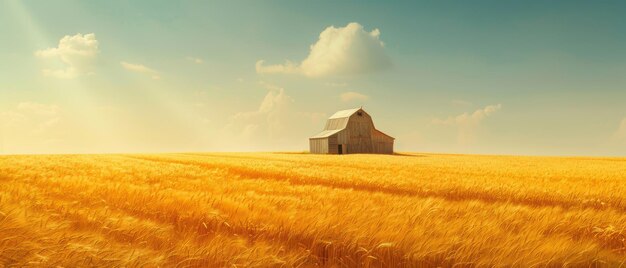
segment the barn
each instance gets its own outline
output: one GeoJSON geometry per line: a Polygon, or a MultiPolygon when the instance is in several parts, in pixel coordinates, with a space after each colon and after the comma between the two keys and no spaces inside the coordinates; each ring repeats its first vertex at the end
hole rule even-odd
{"type": "Polygon", "coordinates": [[[394,138],[375,128],[371,116],[361,108],[338,111],[329,118],[323,131],[310,138],[310,152],[318,154],[346,154],[363,153],[386,154],[393,154],[393,150],[394,138]]]}

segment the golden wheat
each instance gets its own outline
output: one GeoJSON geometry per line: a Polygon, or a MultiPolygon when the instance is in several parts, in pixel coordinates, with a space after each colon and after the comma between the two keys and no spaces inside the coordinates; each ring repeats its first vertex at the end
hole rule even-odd
{"type": "Polygon", "coordinates": [[[443,155],[430,154],[329,156],[325,155],[257,153],[209,154],[18,156],[0,156],[0,266],[54,266],[79,267],[101,266],[258,267],[276,266],[297,267],[325,266],[400,267],[450,266],[478,267],[493,266],[626,266],[626,159],[443,155]]]}

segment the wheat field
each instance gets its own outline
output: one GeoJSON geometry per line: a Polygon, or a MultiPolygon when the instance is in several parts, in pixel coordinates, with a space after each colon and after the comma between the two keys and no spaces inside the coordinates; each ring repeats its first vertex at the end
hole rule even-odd
{"type": "Polygon", "coordinates": [[[589,267],[626,267],[626,158],[579,158],[414,154],[392,155],[318,155],[287,153],[234,153],[186,154],[169,154],[0,156],[0,266],[125,267],[490,267],[589,267]]]}

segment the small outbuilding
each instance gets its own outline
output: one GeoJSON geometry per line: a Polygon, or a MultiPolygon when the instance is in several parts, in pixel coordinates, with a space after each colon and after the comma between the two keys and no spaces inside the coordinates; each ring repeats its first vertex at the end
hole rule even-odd
{"type": "Polygon", "coordinates": [[[338,111],[329,118],[323,131],[310,138],[310,152],[317,154],[347,154],[362,153],[385,154],[393,154],[393,150],[394,138],[375,128],[371,116],[361,108],[338,111]]]}

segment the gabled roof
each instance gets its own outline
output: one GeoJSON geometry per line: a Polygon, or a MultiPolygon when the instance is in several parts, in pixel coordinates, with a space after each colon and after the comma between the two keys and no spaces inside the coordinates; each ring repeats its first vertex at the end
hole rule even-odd
{"type": "Polygon", "coordinates": [[[349,117],[358,111],[362,109],[360,108],[354,108],[356,109],[351,109],[339,111],[332,115],[329,119],[333,119],[344,118],[349,117]]]}
{"type": "Polygon", "coordinates": [[[342,118],[328,119],[326,124],[324,130],[335,130],[342,129],[346,128],[349,118],[350,117],[346,117],[342,118]]]}
{"type": "Polygon", "coordinates": [[[334,130],[325,130],[309,138],[312,139],[321,138],[325,138],[335,134],[339,132],[344,129],[338,129],[334,130]]]}
{"type": "MultiPolygon", "coordinates": [[[[309,138],[311,139],[326,138],[338,133],[343,130],[347,127],[348,121],[351,116],[359,111],[362,111],[367,114],[362,108],[354,108],[356,109],[351,109],[339,111],[335,113],[328,119],[325,127],[323,131],[309,138]]],[[[372,125],[374,131],[379,133],[392,139],[394,138],[381,131],[377,129],[372,125]]]]}
{"type": "Polygon", "coordinates": [[[377,129],[375,129],[373,130],[383,135],[395,140],[396,139],[387,134],[377,129]]]}

